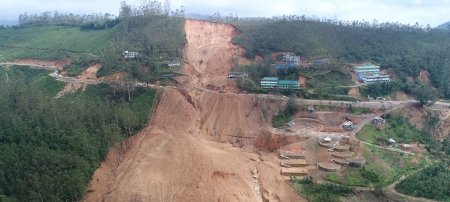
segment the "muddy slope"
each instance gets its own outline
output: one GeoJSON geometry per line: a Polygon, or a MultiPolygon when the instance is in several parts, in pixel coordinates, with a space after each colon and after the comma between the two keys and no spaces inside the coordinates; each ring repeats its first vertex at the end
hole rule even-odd
{"type": "Polygon", "coordinates": [[[227,56],[220,54],[224,45],[226,50],[239,50],[230,42],[235,33],[234,27],[227,25],[200,21],[186,20],[188,44],[184,51],[186,56],[184,70],[188,76],[187,87],[175,89],[166,88],[148,127],[117,149],[111,151],[106,162],[94,173],[85,201],[263,201],[268,198],[272,201],[303,201],[279,174],[278,161],[266,161],[257,155],[249,152],[256,141],[269,127],[269,118],[285,104],[266,98],[237,94],[220,93],[197,88],[214,84],[214,78],[224,77],[231,67],[229,63],[217,63],[217,61],[231,61],[236,56],[233,51],[227,56]],[[216,53],[203,58],[205,62],[193,63],[200,57],[197,53],[199,46],[191,44],[192,35],[200,35],[194,44],[203,44],[200,48],[209,53],[216,53]],[[244,150],[239,147],[248,148],[244,150]]]}
{"type": "Polygon", "coordinates": [[[189,76],[185,80],[190,86],[203,87],[210,85],[216,87],[223,87],[227,85],[226,75],[235,64],[249,63],[242,57],[245,50],[237,46],[232,43],[232,38],[239,34],[235,27],[229,24],[217,23],[213,23],[205,21],[192,20],[188,19],[185,23],[185,28],[187,43],[183,53],[184,59],[184,73],[189,76]]]}

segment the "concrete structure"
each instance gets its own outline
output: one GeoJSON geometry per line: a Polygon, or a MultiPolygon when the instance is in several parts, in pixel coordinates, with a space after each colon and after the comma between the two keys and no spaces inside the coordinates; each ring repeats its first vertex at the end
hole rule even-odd
{"type": "Polygon", "coordinates": [[[123,55],[124,58],[129,59],[135,58],[138,54],[139,56],[139,52],[131,52],[127,50],[125,51],[124,51],[122,55],[123,55]]]}
{"type": "Polygon", "coordinates": [[[354,67],[354,71],[357,75],[359,80],[365,83],[370,83],[385,82],[390,81],[390,76],[388,75],[381,74],[380,67],[381,66],[373,65],[367,65],[366,63],[366,65],[354,67]]]}
{"type": "Polygon", "coordinates": [[[260,84],[262,88],[275,88],[277,87],[278,79],[277,77],[265,77],[261,79],[260,84]]]}
{"type": "Polygon", "coordinates": [[[282,166],[285,165],[293,167],[303,167],[307,166],[306,160],[302,159],[283,159],[279,161],[282,166]]]}
{"type": "Polygon", "coordinates": [[[366,65],[368,64],[361,66],[355,66],[354,68],[354,72],[359,75],[360,74],[380,74],[380,66],[374,65],[366,65]]]}
{"type": "Polygon", "coordinates": [[[345,159],[332,159],[333,163],[343,166],[349,165],[349,162],[345,159]]]}
{"type": "Polygon", "coordinates": [[[380,117],[376,117],[372,120],[372,124],[377,125],[384,125],[386,122],[387,121],[380,117]]]}
{"type": "Polygon", "coordinates": [[[301,63],[301,58],[300,56],[290,55],[283,55],[283,62],[287,64],[291,64],[298,65],[301,63]]]}
{"type": "Polygon", "coordinates": [[[350,146],[348,145],[339,145],[335,147],[334,146],[334,150],[338,151],[339,152],[344,152],[349,151],[350,146]]]}
{"type": "Polygon", "coordinates": [[[280,158],[285,159],[305,159],[305,153],[303,152],[294,152],[284,151],[280,151],[280,158]]]}
{"type": "Polygon", "coordinates": [[[318,141],[318,144],[323,147],[328,148],[333,148],[334,146],[334,144],[332,142],[318,141]]]}
{"type": "Polygon", "coordinates": [[[340,170],[341,166],[333,163],[324,163],[322,162],[317,164],[318,168],[324,171],[331,172],[335,172],[339,170],[340,170]]]}
{"type": "Polygon", "coordinates": [[[280,80],[276,77],[265,77],[261,79],[260,84],[262,88],[266,88],[268,89],[272,88],[287,89],[299,89],[300,85],[298,81],[294,80],[280,80]]]}
{"type": "Polygon", "coordinates": [[[359,80],[360,80],[365,83],[373,83],[382,82],[386,82],[390,81],[390,77],[389,75],[377,74],[359,74],[358,76],[359,80]]]}
{"type": "Polygon", "coordinates": [[[244,72],[232,72],[228,73],[228,74],[227,78],[246,78],[248,77],[248,73],[244,72]]]}
{"type": "Polygon", "coordinates": [[[308,174],[308,170],[304,168],[281,168],[281,175],[286,176],[306,176],[308,174]]]}
{"type": "Polygon", "coordinates": [[[330,154],[332,155],[331,156],[335,158],[341,159],[345,159],[350,157],[354,154],[351,152],[334,152],[330,154]]]}
{"type": "Polygon", "coordinates": [[[352,167],[356,167],[359,168],[364,166],[365,164],[365,159],[363,158],[349,158],[345,160],[349,161],[348,162],[348,165],[352,167]]]}
{"type": "Polygon", "coordinates": [[[277,84],[277,88],[284,89],[299,89],[300,86],[298,81],[294,80],[279,80],[277,84]]]}

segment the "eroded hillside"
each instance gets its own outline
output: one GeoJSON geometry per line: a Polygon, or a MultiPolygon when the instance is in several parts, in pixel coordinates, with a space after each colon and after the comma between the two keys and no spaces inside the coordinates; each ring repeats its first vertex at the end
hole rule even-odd
{"type": "Polygon", "coordinates": [[[207,87],[208,85],[213,88],[226,88],[227,84],[226,75],[230,71],[234,64],[243,63],[248,63],[241,55],[245,52],[242,48],[233,44],[232,39],[239,34],[235,27],[229,24],[207,22],[207,21],[190,20],[188,19],[185,24],[185,28],[187,44],[183,52],[184,58],[184,67],[183,71],[188,77],[181,81],[191,86],[203,87],[207,87]]]}
{"type": "Polygon", "coordinates": [[[158,105],[149,125],[135,137],[110,152],[108,159],[96,172],[92,179],[91,184],[86,196],[86,201],[246,201],[262,201],[266,199],[273,201],[303,201],[279,174],[279,168],[276,161],[265,161],[259,156],[250,152],[254,143],[269,127],[269,118],[286,103],[265,97],[259,97],[247,95],[220,93],[200,88],[204,87],[217,86],[217,80],[223,79],[232,66],[232,61],[239,59],[241,49],[230,42],[237,31],[230,25],[191,20],[187,20],[185,26],[188,42],[184,50],[185,58],[184,71],[188,77],[180,78],[187,86],[176,89],[167,88],[161,97],[158,105]]]}

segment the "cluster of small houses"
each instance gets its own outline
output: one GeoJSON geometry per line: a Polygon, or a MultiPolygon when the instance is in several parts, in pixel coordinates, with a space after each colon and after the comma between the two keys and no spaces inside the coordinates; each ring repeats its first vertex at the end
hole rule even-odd
{"type": "MultiPolygon", "coordinates": [[[[357,76],[358,80],[364,83],[372,83],[385,82],[390,81],[390,76],[386,74],[381,73],[380,66],[366,64],[362,65],[353,67],[353,70],[357,76]]],[[[282,80],[276,77],[263,77],[260,82],[260,87],[268,89],[299,89],[301,84],[296,80],[282,80]]],[[[302,63],[302,59],[300,56],[284,54],[282,59],[283,63],[281,64],[276,64],[272,65],[274,68],[279,69],[294,68],[302,63]]],[[[316,65],[329,64],[330,61],[327,57],[323,59],[315,59],[312,63],[316,65]]]]}
{"type": "MultiPolygon", "coordinates": [[[[139,56],[139,52],[135,52],[126,50],[127,51],[123,51],[122,56],[125,59],[129,59],[127,60],[134,59],[139,56]]],[[[168,67],[172,67],[181,66],[181,62],[177,60],[166,60],[165,62],[164,60],[162,64],[167,66],[168,67]]]]}

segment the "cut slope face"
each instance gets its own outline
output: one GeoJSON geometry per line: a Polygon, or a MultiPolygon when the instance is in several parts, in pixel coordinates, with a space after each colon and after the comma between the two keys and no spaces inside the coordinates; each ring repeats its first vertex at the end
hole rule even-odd
{"type": "Polygon", "coordinates": [[[205,87],[209,85],[220,87],[227,85],[226,76],[233,66],[235,64],[247,62],[241,57],[244,52],[243,49],[233,44],[232,41],[233,37],[237,35],[238,31],[231,24],[215,23],[187,19],[185,25],[187,44],[184,50],[184,74],[188,75],[188,85],[199,87],[205,87]]]}

